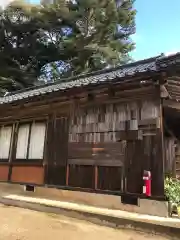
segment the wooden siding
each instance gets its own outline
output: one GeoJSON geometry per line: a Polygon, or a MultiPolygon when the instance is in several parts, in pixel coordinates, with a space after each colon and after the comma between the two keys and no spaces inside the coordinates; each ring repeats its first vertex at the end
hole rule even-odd
{"type": "Polygon", "coordinates": [[[176,155],[176,146],[176,145],[175,141],[176,142],[175,138],[171,137],[165,137],[164,145],[165,155],[165,173],[168,175],[174,175],[175,177],[175,172],[176,156],[177,156],[178,159],[178,151],[176,155]]]}
{"type": "Polygon", "coordinates": [[[101,166],[99,167],[98,168],[98,178],[97,189],[107,190],[118,191],[123,191],[123,185],[122,187],[123,181],[123,175],[122,171],[123,171],[122,167],[113,167],[101,166]]]}
{"type": "Polygon", "coordinates": [[[68,118],[62,117],[56,117],[55,115],[54,122],[50,118],[48,125],[47,139],[48,137],[47,146],[46,168],[46,170],[45,183],[53,185],[62,185],[62,186],[66,184],[66,167],[67,163],[68,145],[68,118]]]}
{"type": "Polygon", "coordinates": [[[75,187],[84,188],[94,189],[95,187],[95,176],[94,167],[92,166],[87,166],[71,165],[69,168],[69,186],[75,187]]]}
{"type": "Polygon", "coordinates": [[[7,165],[0,165],[0,181],[7,181],[8,180],[9,170],[9,166],[7,165]]]}
{"type": "Polygon", "coordinates": [[[175,154],[173,151],[170,153],[174,156],[175,155],[175,158],[173,162],[174,171],[173,172],[176,177],[176,178],[180,180],[180,141],[176,139],[176,143],[175,147],[176,145],[175,150],[175,154]]]}
{"type": "Polygon", "coordinates": [[[13,167],[12,168],[11,181],[13,182],[24,183],[41,184],[43,184],[44,180],[44,169],[43,167],[23,166],[15,166],[13,167]]]}
{"type": "Polygon", "coordinates": [[[168,176],[172,176],[178,178],[176,179],[180,179],[180,143],[179,139],[178,139],[174,136],[166,136],[165,139],[165,144],[164,148],[165,154],[165,174],[168,176]]]}
{"type": "Polygon", "coordinates": [[[84,187],[107,190],[116,190],[138,194],[142,194],[143,181],[142,180],[143,170],[151,170],[153,179],[152,190],[153,194],[158,195],[158,191],[157,186],[161,188],[160,195],[163,191],[162,176],[163,167],[162,160],[158,162],[160,156],[162,144],[160,139],[161,135],[160,124],[160,103],[151,99],[146,101],[136,101],[124,103],[104,104],[100,106],[86,107],[82,107],[77,104],[73,106],[70,118],[68,153],[68,161],[69,169],[68,184],[77,187],[84,187]],[[94,175],[95,179],[93,183],[89,180],[89,184],[79,183],[89,174],[87,168],[91,173],[91,180],[94,175]],[[160,180],[160,185],[155,183],[160,180]],[[160,177],[156,176],[159,171],[160,177]],[[76,175],[78,179],[72,178],[76,175]]]}

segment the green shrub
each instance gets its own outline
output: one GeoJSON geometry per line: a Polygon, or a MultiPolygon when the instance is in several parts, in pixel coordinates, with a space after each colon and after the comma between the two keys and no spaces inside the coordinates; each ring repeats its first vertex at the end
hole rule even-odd
{"type": "Polygon", "coordinates": [[[169,201],[170,202],[174,204],[179,205],[180,203],[180,182],[179,180],[168,177],[166,177],[165,182],[165,194],[169,201]]]}

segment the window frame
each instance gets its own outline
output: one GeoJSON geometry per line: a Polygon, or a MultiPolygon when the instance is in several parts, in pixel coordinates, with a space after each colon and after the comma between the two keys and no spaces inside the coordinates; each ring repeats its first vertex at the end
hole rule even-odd
{"type": "Polygon", "coordinates": [[[8,155],[8,158],[0,158],[0,164],[3,163],[9,163],[10,161],[12,149],[13,143],[14,129],[14,124],[12,123],[6,123],[8,124],[4,124],[0,125],[0,132],[2,128],[7,127],[11,127],[12,130],[11,131],[10,143],[8,155]]]}
{"type": "Polygon", "coordinates": [[[28,121],[23,121],[18,123],[17,129],[16,142],[15,140],[14,155],[13,162],[18,163],[29,164],[33,163],[37,163],[42,164],[44,160],[46,148],[47,136],[47,119],[34,119],[36,120],[28,121]],[[29,158],[29,154],[30,146],[31,137],[32,125],[35,123],[43,123],[45,126],[44,146],[43,151],[43,157],[40,159],[33,159],[29,158]],[[27,146],[26,158],[16,158],[17,149],[18,137],[19,130],[22,125],[29,125],[28,143],[27,146]]]}

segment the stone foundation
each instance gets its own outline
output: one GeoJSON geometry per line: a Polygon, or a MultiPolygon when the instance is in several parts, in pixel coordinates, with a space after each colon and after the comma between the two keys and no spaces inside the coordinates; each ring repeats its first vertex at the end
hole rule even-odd
{"type": "Polygon", "coordinates": [[[71,202],[105,208],[121,210],[125,211],[134,212],[142,214],[155,215],[155,216],[168,217],[168,203],[164,201],[160,201],[145,199],[139,199],[137,206],[126,204],[121,203],[121,197],[119,196],[91,193],[81,192],[77,191],[61,190],[53,188],[39,187],[35,187],[35,192],[28,192],[23,189],[25,189],[24,185],[4,183],[0,183],[0,193],[1,197],[11,194],[14,194],[24,196],[28,196],[40,198],[47,198],[47,199],[71,202]]]}

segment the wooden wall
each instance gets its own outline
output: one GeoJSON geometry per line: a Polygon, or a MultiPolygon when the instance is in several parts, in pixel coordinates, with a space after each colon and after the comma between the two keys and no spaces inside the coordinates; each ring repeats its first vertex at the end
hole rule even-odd
{"type": "Polygon", "coordinates": [[[175,165],[175,174],[176,178],[180,180],[180,143],[179,139],[176,143],[175,156],[175,161],[172,163],[174,163],[173,166],[175,165]]]}
{"type": "Polygon", "coordinates": [[[66,172],[68,149],[68,130],[69,126],[67,117],[60,117],[56,115],[49,119],[49,122],[47,132],[47,148],[45,160],[45,166],[46,172],[45,183],[51,185],[57,185],[62,186],[66,185],[66,172]]]}
{"type": "Polygon", "coordinates": [[[160,104],[152,99],[145,101],[133,101],[125,103],[103,104],[99,106],[85,107],[81,107],[77,105],[73,108],[70,116],[69,135],[68,157],[69,175],[68,185],[78,187],[121,191],[142,194],[142,188],[143,184],[142,180],[143,170],[151,170],[153,179],[152,188],[153,195],[163,194],[163,185],[162,180],[163,162],[159,160],[160,156],[162,152],[160,124],[160,104]],[[160,185],[156,184],[160,179],[160,185]],[[157,188],[161,188],[160,192],[157,188]]]}
{"type": "Polygon", "coordinates": [[[177,151],[176,146],[176,139],[172,137],[165,137],[164,142],[165,158],[165,173],[168,175],[174,175],[175,177],[175,173],[176,157],[177,156],[176,149],[177,151]]]}
{"type": "MultiPolygon", "coordinates": [[[[124,102],[120,97],[113,102],[108,95],[104,104],[102,100],[97,104],[92,101],[90,105],[88,101],[82,104],[80,101],[70,101],[65,108],[52,104],[36,111],[34,107],[26,109],[27,116],[20,108],[21,113],[13,111],[12,118],[14,119],[16,115],[25,118],[31,115],[32,120],[35,115],[39,117],[47,115],[47,140],[45,148],[45,154],[42,166],[43,170],[38,167],[36,169],[29,163],[29,168],[23,168],[26,164],[21,167],[14,167],[12,162],[8,176],[9,181],[18,182],[23,181],[29,183],[43,184],[74,187],[86,189],[101,190],[107,190],[132,193],[137,194],[142,194],[142,188],[143,184],[142,180],[143,170],[150,170],[152,173],[152,193],[155,197],[164,195],[163,175],[162,132],[160,102],[151,90],[151,97],[144,95],[135,96],[133,91],[130,99],[124,97],[124,102]]],[[[0,167],[0,180],[6,180],[8,171],[4,165],[4,170],[0,167]]]]}
{"type": "Polygon", "coordinates": [[[164,150],[165,148],[165,173],[167,176],[171,176],[176,178],[179,179],[180,179],[180,143],[179,139],[175,138],[171,136],[172,137],[168,136],[170,137],[165,137],[165,145],[164,150]]]}

